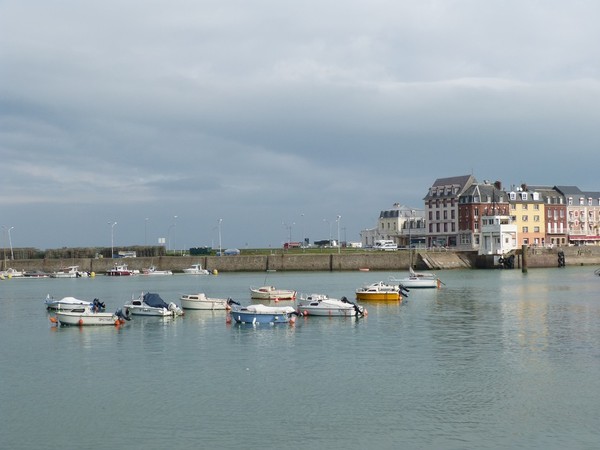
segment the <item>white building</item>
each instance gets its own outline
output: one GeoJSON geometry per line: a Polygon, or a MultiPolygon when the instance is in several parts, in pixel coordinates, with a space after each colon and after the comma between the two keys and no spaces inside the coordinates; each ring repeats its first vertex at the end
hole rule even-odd
{"type": "Polygon", "coordinates": [[[517,224],[512,221],[511,216],[505,215],[496,215],[492,216],[481,216],[481,243],[479,250],[479,255],[503,255],[517,248],[517,224]]]}

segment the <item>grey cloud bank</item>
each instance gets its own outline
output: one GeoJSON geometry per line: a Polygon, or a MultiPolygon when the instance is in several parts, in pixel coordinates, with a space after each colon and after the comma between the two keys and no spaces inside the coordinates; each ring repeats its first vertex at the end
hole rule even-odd
{"type": "Polygon", "coordinates": [[[216,244],[219,218],[224,247],[278,247],[289,238],[319,240],[337,233],[336,216],[341,215],[342,238],[358,241],[360,229],[374,226],[379,211],[397,202],[418,208],[435,178],[472,173],[479,179],[501,180],[505,186],[519,183],[577,185],[585,190],[598,190],[600,92],[597,18],[600,8],[595,2],[439,1],[302,2],[178,1],[168,2],[75,2],[7,1],[0,4],[0,152],[3,170],[0,182],[0,225],[11,228],[15,247],[109,246],[113,221],[115,245],[153,244],[165,236],[175,248],[216,244]]]}

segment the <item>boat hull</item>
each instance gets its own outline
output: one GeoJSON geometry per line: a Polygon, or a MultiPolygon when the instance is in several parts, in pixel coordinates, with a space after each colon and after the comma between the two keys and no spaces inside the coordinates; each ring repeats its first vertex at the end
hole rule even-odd
{"type": "Polygon", "coordinates": [[[109,313],[80,313],[76,312],[56,311],[56,318],[61,325],[93,326],[110,325],[118,325],[122,323],[115,314],[109,313]]]}
{"type": "Polygon", "coordinates": [[[357,314],[354,308],[345,309],[331,308],[319,307],[303,306],[299,306],[298,309],[299,313],[305,315],[317,316],[332,317],[352,317],[357,315],[357,314]]]}
{"type": "Polygon", "coordinates": [[[147,306],[139,306],[125,305],[123,308],[127,314],[128,311],[132,315],[144,316],[167,317],[175,316],[176,315],[175,311],[171,311],[165,308],[158,308],[147,306]]]}
{"type": "Polygon", "coordinates": [[[296,297],[296,291],[292,290],[287,290],[267,288],[262,287],[257,289],[251,288],[251,299],[256,300],[294,300],[296,297]]]}
{"type": "Polygon", "coordinates": [[[231,318],[237,323],[252,324],[268,324],[289,323],[294,321],[296,312],[292,307],[270,307],[263,305],[253,305],[246,307],[236,307],[231,309],[230,314],[231,318]]]}
{"type": "Polygon", "coordinates": [[[441,283],[439,279],[417,279],[407,278],[405,279],[393,279],[392,281],[400,284],[404,287],[411,289],[412,288],[439,288],[441,283]]]}
{"type": "Polygon", "coordinates": [[[182,309],[199,310],[224,310],[229,309],[228,303],[228,299],[220,299],[204,297],[204,298],[197,296],[182,296],[180,299],[182,309]]]}
{"type": "Polygon", "coordinates": [[[402,299],[401,295],[397,292],[378,292],[380,293],[364,292],[365,293],[356,292],[356,300],[367,301],[399,301],[402,299]]]}

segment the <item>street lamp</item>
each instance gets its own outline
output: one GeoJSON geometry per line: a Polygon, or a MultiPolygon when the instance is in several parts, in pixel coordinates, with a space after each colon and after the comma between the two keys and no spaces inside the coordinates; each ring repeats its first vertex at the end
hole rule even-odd
{"type": "Polygon", "coordinates": [[[168,250],[172,250],[171,243],[171,229],[176,226],[176,224],[175,220],[176,220],[178,216],[174,216],[174,223],[173,223],[169,226],[167,235],[168,239],[168,250]]]}
{"type": "Polygon", "coordinates": [[[145,236],[144,242],[144,246],[147,246],[147,226],[149,218],[145,218],[144,231],[144,238],[145,236]]]}
{"type": "Polygon", "coordinates": [[[340,232],[340,223],[341,215],[338,215],[336,220],[337,224],[337,235],[338,255],[341,251],[340,232]]]}
{"type": "Polygon", "coordinates": [[[223,255],[222,254],[221,234],[221,224],[223,219],[219,217],[218,222],[218,230],[219,248],[219,256],[223,255]]]}
{"type": "Polygon", "coordinates": [[[9,243],[11,255],[11,260],[14,260],[13,250],[11,238],[11,230],[14,229],[14,226],[8,229],[8,233],[9,243]]]}
{"type": "Polygon", "coordinates": [[[111,258],[115,257],[114,256],[114,226],[118,224],[117,223],[116,221],[112,223],[110,222],[107,223],[110,225],[111,225],[111,258]]]}
{"type": "Polygon", "coordinates": [[[329,227],[329,246],[331,246],[331,234],[332,236],[331,225],[332,225],[330,220],[324,218],[323,221],[324,222],[328,223],[329,227]]]}

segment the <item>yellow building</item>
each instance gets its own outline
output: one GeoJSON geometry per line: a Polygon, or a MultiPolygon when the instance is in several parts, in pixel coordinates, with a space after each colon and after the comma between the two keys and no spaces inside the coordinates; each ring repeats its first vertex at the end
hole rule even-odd
{"type": "Polygon", "coordinates": [[[540,192],[528,191],[526,185],[523,185],[509,192],[510,214],[517,227],[517,234],[518,246],[526,245],[531,246],[545,246],[545,216],[545,205],[540,192]]]}

